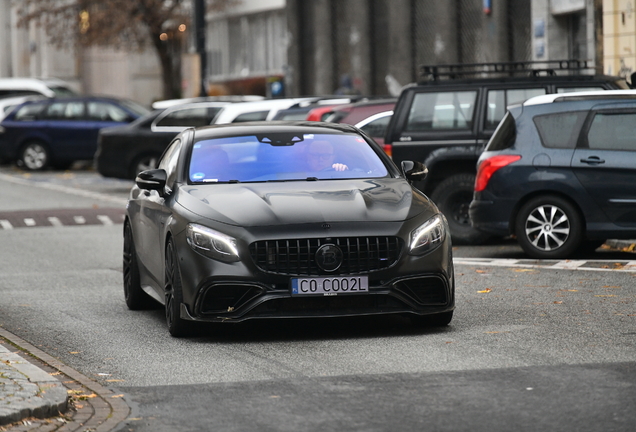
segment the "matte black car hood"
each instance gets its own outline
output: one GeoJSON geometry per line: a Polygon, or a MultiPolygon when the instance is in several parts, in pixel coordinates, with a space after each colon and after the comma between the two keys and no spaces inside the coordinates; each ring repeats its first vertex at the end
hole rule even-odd
{"type": "Polygon", "coordinates": [[[437,210],[423,194],[414,191],[404,179],[376,179],[374,180],[348,180],[266,183],[191,185],[180,187],[177,196],[177,202],[189,210],[203,217],[227,224],[249,227],[320,222],[386,222],[403,221],[426,211],[432,216],[437,210]]]}

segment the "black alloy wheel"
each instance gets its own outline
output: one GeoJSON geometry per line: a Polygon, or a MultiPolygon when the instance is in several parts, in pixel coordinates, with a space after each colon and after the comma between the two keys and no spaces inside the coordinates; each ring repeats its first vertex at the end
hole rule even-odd
{"type": "Polygon", "coordinates": [[[50,153],[46,145],[38,141],[29,141],[21,148],[18,163],[21,167],[31,171],[38,171],[46,169],[50,163],[50,153]]]}
{"type": "Polygon", "coordinates": [[[583,221],[577,209],[568,201],[560,197],[548,195],[533,198],[522,206],[517,215],[515,225],[515,230],[518,241],[523,250],[533,258],[546,259],[560,259],[570,257],[581,244],[583,239],[583,221]]]}
{"type": "Polygon", "coordinates": [[[174,337],[180,337],[187,336],[191,330],[191,323],[180,318],[180,306],[183,301],[182,287],[179,267],[176,249],[173,240],[169,239],[166,247],[165,262],[165,304],[166,320],[169,332],[174,337]]]}
{"type": "Polygon", "coordinates": [[[466,173],[453,175],[440,183],[431,194],[431,198],[441,211],[447,218],[453,243],[456,244],[475,245],[484,243],[490,236],[487,234],[479,231],[472,227],[468,211],[472,200],[475,180],[475,175],[466,173]]]}
{"type": "Polygon", "coordinates": [[[127,306],[130,310],[140,310],[148,308],[152,300],[142,289],[140,283],[140,276],[135,247],[130,224],[126,221],[124,229],[123,264],[123,275],[124,295],[127,306]]]}

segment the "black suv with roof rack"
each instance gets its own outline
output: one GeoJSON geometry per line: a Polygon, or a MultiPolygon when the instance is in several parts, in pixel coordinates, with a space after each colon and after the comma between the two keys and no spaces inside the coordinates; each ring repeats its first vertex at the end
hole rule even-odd
{"type": "Polygon", "coordinates": [[[488,235],[471,227],[468,210],[473,194],[477,160],[506,112],[508,106],[520,103],[534,96],[545,94],[581,91],[629,89],[627,82],[621,77],[589,74],[594,72],[586,61],[564,60],[544,62],[523,62],[425,66],[421,67],[423,79],[416,85],[404,88],[398,100],[385,137],[385,144],[391,145],[392,157],[398,165],[404,160],[421,161],[428,167],[429,173],[425,181],[416,185],[435,202],[448,219],[453,239],[456,243],[476,244],[484,241],[488,235]]]}

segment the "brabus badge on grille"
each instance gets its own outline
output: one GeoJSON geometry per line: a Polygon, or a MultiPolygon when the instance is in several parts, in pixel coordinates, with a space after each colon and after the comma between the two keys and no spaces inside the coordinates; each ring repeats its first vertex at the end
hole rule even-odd
{"type": "Polygon", "coordinates": [[[343,255],[342,251],[338,246],[331,244],[325,244],[316,251],[315,258],[317,266],[324,271],[328,272],[332,272],[337,270],[342,265],[343,259],[343,255]]]}

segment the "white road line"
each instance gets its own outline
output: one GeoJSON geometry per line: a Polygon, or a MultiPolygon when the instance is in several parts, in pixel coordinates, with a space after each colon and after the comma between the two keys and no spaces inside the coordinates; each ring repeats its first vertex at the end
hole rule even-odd
{"type": "Polygon", "coordinates": [[[540,260],[530,260],[504,259],[472,258],[453,258],[454,265],[460,265],[490,267],[501,267],[555,270],[594,271],[598,271],[629,272],[636,273],[636,261],[610,260],[571,260],[561,261],[555,264],[554,262],[543,262],[540,260]]]}
{"type": "Polygon", "coordinates": [[[36,223],[34,219],[32,218],[25,218],[24,221],[25,225],[31,227],[36,225],[36,223]]]}
{"type": "Polygon", "coordinates": [[[81,216],[74,216],[74,218],[73,218],[76,224],[85,224],[86,222],[86,221],[85,217],[81,216]]]}
{"type": "Polygon", "coordinates": [[[104,215],[98,215],[97,218],[103,224],[108,226],[113,225],[114,225],[113,221],[108,216],[104,215]]]}
{"type": "Polygon", "coordinates": [[[7,220],[0,220],[0,225],[3,229],[8,230],[13,229],[13,227],[11,223],[7,220]]]}
{"type": "Polygon", "coordinates": [[[566,269],[575,269],[584,265],[587,261],[581,260],[565,260],[557,263],[552,266],[553,268],[566,269]]]}
{"type": "Polygon", "coordinates": [[[63,226],[63,225],[59,218],[55,217],[48,217],[48,221],[50,222],[52,226],[56,227],[60,227],[63,226]]]}

